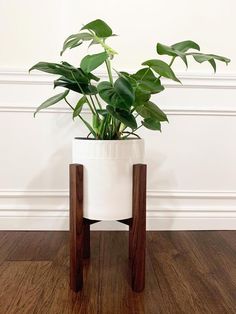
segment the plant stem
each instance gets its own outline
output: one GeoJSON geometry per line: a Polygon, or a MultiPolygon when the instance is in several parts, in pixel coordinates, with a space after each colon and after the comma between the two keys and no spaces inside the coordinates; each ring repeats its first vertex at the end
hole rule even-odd
{"type": "Polygon", "coordinates": [[[137,134],[133,133],[135,132],[144,125],[140,124],[142,125],[139,126],[131,132],[124,132],[122,133],[127,133],[129,134],[125,136],[121,139],[124,139],[133,134],[134,135],[140,138],[137,134]]]}
{"type": "Polygon", "coordinates": [[[92,35],[94,40],[101,45],[108,54],[114,56],[112,55],[119,54],[116,51],[107,45],[106,44],[104,39],[100,38],[94,34],[94,32],[90,30],[88,30],[91,34],[92,35]]]}
{"type": "Polygon", "coordinates": [[[76,109],[67,101],[66,96],[64,99],[65,101],[72,110],[74,111],[76,109]]]}
{"type": "Polygon", "coordinates": [[[111,64],[109,59],[105,60],[105,62],[109,78],[110,82],[112,85],[113,86],[114,85],[113,80],[111,69],[111,64]]]}
{"type": "Polygon", "coordinates": [[[87,100],[87,104],[88,104],[92,113],[95,114],[95,112],[92,107],[92,106],[89,101],[87,96],[85,94],[79,83],[74,75],[72,71],[70,71],[72,76],[73,77],[81,92],[86,99],[87,100]]]}
{"type": "Polygon", "coordinates": [[[96,94],[95,93],[95,98],[98,104],[100,109],[102,109],[102,106],[96,94]]]}
{"type": "Polygon", "coordinates": [[[89,129],[90,133],[93,133],[91,132],[92,126],[86,121],[83,118],[79,113],[78,117],[82,120],[83,123],[86,125],[87,128],[89,129]],[[89,128],[89,127],[91,127],[89,128]],[[91,128],[91,129],[90,129],[91,128]]]}
{"type": "Polygon", "coordinates": [[[91,95],[89,95],[91,101],[95,112],[97,116],[98,116],[98,115],[94,101],[91,95]]]}

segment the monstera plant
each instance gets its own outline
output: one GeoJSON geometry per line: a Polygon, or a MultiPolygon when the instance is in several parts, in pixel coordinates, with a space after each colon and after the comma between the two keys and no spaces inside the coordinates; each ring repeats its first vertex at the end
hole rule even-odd
{"type": "Polygon", "coordinates": [[[111,63],[117,52],[107,44],[108,39],[115,35],[112,30],[104,21],[97,19],[83,26],[79,32],[70,36],[65,41],[61,52],[61,56],[67,49],[73,49],[83,44],[96,45],[98,48],[98,53],[84,56],[78,65],[72,65],[65,61],[60,63],[40,62],[34,65],[30,70],[38,70],[58,76],[54,83],[54,87],[62,87],[66,90],[50,98],[40,105],[36,110],[35,114],[43,109],[54,105],[63,99],[70,108],[71,107],[73,119],[78,118],[85,124],[89,131],[89,136],[101,140],[114,140],[125,139],[130,136],[139,136],[135,133],[139,128],[144,127],[148,129],[160,131],[162,122],[169,121],[166,115],[151,99],[152,95],[165,91],[162,82],[162,78],[169,79],[181,83],[172,68],[173,63],[178,57],[182,60],[186,67],[188,67],[188,59],[192,58],[199,63],[208,62],[216,72],[216,61],[221,61],[227,64],[231,61],[228,58],[213,54],[207,54],[200,52],[200,47],[196,42],[189,40],[182,41],[169,46],[159,43],[156,44],[156,48],[157,58],[144,61],[136,73],[130,73],[113,69],[111,63]],[[102,81],[93,71],[104,64],[106,67],[108,80],[102,81]],[[78,103],[72,104],[68,101],[67,97],[70,92],[74,92],[78,94],[78,103]],[[86,106],[91,111],[92,119],[86,120],[82,109],[86,106]],[[170,62],[167,63],[159,58],[163,55],[170,56],[170,62]]]}

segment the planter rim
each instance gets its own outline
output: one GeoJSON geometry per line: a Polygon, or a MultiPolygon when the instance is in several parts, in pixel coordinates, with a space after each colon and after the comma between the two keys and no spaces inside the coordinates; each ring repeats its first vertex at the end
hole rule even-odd
{"type": "Polygon", "coordinates": [[[144,141],[144,139],[142,138],[129,138],[125,139],[109,140],[103,140],[91,138],[83,137],[74,137],[74,140],[83,140],[88,141],[86,140],[90,141],[103,142],[111,142],[109,143],[114,142],[114,143],[117,142],[125,142],[131,140],[144,141]]]}

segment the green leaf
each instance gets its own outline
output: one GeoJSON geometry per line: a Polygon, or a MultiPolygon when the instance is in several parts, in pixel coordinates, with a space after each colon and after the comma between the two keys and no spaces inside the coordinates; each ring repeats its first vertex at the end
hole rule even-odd
{"type": "Polygon", "coordinates": [[[168,55],[174,57],[180,57],[182,59],[186,66],[188,66],[187,59],[184,53],[175,49],[171,46],[164,45],[160,43],[157,43],[156,49],[158,54],[161,55],[168,55]]]}
{"type": "Polygon", "coordinates": [[[136,80],[136,81],[140,81],[145,80],[152,81],[157,79],[156,77],[150,68],[143,68],[139,70],[134,74],[130,76],[136,80]]]}
{"type": "Polygon", "coordinates": [[[171,46],[171,48],[172,48],[179,51],[184,53],[185,52],[189,50],[189,49],[193,49],[201,51],[200,50],[200,46],[195,42],[190,40],[186,40],[186,41],[179,42],[171,46]]]}
{"type": "Polygon", "coordinates": [[[148,101],[151,97],[151,93],[149,93],[143,90],[137,88],[135,91],[135,103],[132,105],[135,107],[142,105],[148,101]]]}
{"type": "Polygon", "coordinates": [[[93,95],[97,94],[97,89],[95,86],[88,84],[84,84],[74,80],[70,80],[64,77],[60,77],[60,78],[54,81],[54,88],[58,87],[58,86],[67,88],[81,94],[89,95],[93,95]]]}
{"type": "Polygon", "coordinates": [[[138,85],[138,89],[139,89],[143,92],[154,94],[162,92],[164,90],[164,86],[157,82],[158,83],[155,83],[151,81],[141,81],[138,85]]]}
{"type": "Polygon", "coordinates": [[[98,82],[100,79],[100,78],[91,73],[86,73],[86,74],[89,79],[90,80],[94,80],[98,82]]]}
{"type": "Polygon", "coordinates": [[[69,91],[70,90],[66,90],[65,92],[58,94],[48,99],[39,106],[36,110],[34,114],[34,118],[36,114],[41,110],[51,106],[57,103],[63,99],[68,95],[69,91]]]}
{"type": "Polygon", "coordinates": [[[152,130],[157,130],[161,131],[161,123],[157,120],[155,120],[151,118],[146,118],[142,121],[141,122],[143,125],[144,126],[149,129],[152,130]]]}
{"type": "Polygon", "coordinates": [[[196,62],[201,63],[206,62],[206,61],[210,63],[214,70],[215,72],[216,70],[216,65],[215,60],[216,60],[227,63],[225,64],[227,65],[230,61],[231,60],[227,58],[222,56],[211,54],[196,53],[192,53],[188,55],[192,55],[196,62]]]}
{"type": "Polygon", "coordinates": [[[92,34],[88,33],[84,32],[86,33],[79,33],[70,35],[64,42],[62,50],[60,53],[60,55],[62,55],[66,49],[71,49],[76,47],[80,45],[84,41],[88,41],[93,39],[93,38],[92,34]]]}
{"type": "Polygon", "coordinates": [[[108,54],[105,52],[101,52],[103,53],[100,53],[92,55],[88,55],[83,58],[80,64],[81,69],[86,73],[88,73],[92,71],[98,67],[108,58],[108,54]]]}
{"type": "Polygon", "coordinates": [[[115,81],[114,86],[109,82],[103,82],[99,83],[97,87],[100,97],[107,103],[111,105],[116,108],[126,109],[129,110],[129,109],[132,105],[134,101],[135,96],[134,95],[134,91],[132,86],[127,79],[123,78],[124,77],[120,77],[115,81]]]}
{"type": "Polygon", "coordinates": [[[166,115],[157,105],[150,101],[148,101],[142,105],[136,107],[135,109],[142,117],[147,118],[151,118],[160,121],[168,121],[168,119],[166,115]]]}
{"type": "Polygon", "coordinates": [[[209,62],[213,68],[214,70],[215,73],[216,71],[216,63],[214,59],[210,59],[209,62]]]}
{"type": "Polygon", "coordinates": [[[136,83],[136,87],[144,93],[149,93],[153,94],[158,93],[164,90],[164,86],[162,86],[160,81],[154,74],[150,68],[143,68],[136,73],[132,75],[131,76],[132,79],[135,79],[136,83]]]}
{"type": "Polygon", "coordinates": [[[104,38],[108,37],[112,35],[112,30],[103,20],[97,19],[89,23],[82,27],[82,30],[86,29],[94,31],[97,36],[103,38],[104,38]]]}
{"type": "Polygon", "coordinates": [[[98,132],[99,133],[99,137],[102,139],[106,139],[107,137],[107,132],[110,120],[110,114],[106,111],[108,110],[105,110],[107,114],[102,116],[105,117],[101,121],[98,132]]]}
{"type": "Polygon", "coordinates": [[[31,71],[35,69],[41,71],[48,73],[62,76],[69,80],[74,80],[74,77],[80,83],[84,83],[84,84],[89,82],[89,79],[87,75],[80,69],[78,69],[66,62],[64,62],[61,64],[45,62],[40,62],[36,64],[28,71],[31,71]]]}
{"type": "Polygon", "coordinates": [[[96,133],[91,126],[86,120],[81,117],[83,116],[80,116],[80,118],[87,127],[91,133],[91,135],[92,133],[95,138],[96,138],[96,133]]]}
{"type": "Polygon", "coordinates": [[[45,62],[39,62],[33,66],[29,69],[29,73],[30,72],[35,69],[40,71],[52,74],[63,75],[65,71],[63,66],[61,64],[45,62]]]}
{"type": "Polygon", "coordinates": [[[164,45],[160,43],[158,43],[156,49],[157,49],[157,53],[161,55],[168,55],[174,57],[180,57],[186,65],[187,66],[188,66],[187,59],[185,53],[187,51],[190,49],[193,49],[200,50],[200,48],[198,44],[192,41],[188,40],[187,41],[183,41],[170,46],[164,45]]]}
{"type": "Polygon", "coordinates": [[[96,114],[94,114],[93,117],[93,129],[94,129],[97,134],[100,126],[101,121],[98,115],[96,114]]]}
{"type": "Polygon", "coordinates": [[[178,78],[175,75],[173,71],[168,64],[161,60],[156,59],[152,59],[152,60],[145,61],[142,65],[148,65],[150,68],[161,76],[171,79],[175,81],[180,82],[178,78]]]}
{"type": "Polygon", "coordinates": [[[73,119],[80,114],[83,106],[87,101],[86,97],[84,96],[78,101],[73,113],[73,119]]]}
{"type": "Polygon", "coordinates": [[[105,109],[97,109],[97,113],[104,117],[108,114],[107,110],[105,109]]]}
{"type": "Polygon", "coordinates": [[[135,129],[137,128],[137,124],[135,119],[133,115],[128,111],[123,109],[117,108],[112,107],[114,106],[108,105],[107,104],[106,108],[109,113],[116,119],[123,123],[124,125],[129,127],[134,130],[135,129]]]}

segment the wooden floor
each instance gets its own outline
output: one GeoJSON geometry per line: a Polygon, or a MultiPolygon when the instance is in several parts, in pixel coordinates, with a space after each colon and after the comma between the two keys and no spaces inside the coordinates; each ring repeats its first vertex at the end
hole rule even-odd
{"type": "Polygon", "coordinates": [[[154,314],[181,313],[193,314],[198,313],[211,313],[215,314],[236,313],[236,231],[204,231],[200,232],[148,232],[147,239],[146,280],[146,287],[144,293],[133,293],[130,287],[128,277],[128,234],[124,232],[92,232],[91,239],[91,245],[92,255],[90,261],[85,261],[84,278],[84,290],[77,294],[70,291],[68,286],[69,270],[69,258],[68,233],[64,232],[0,232],[0,314],[49,313],[115,314],[138,313],[154,314]]]}

